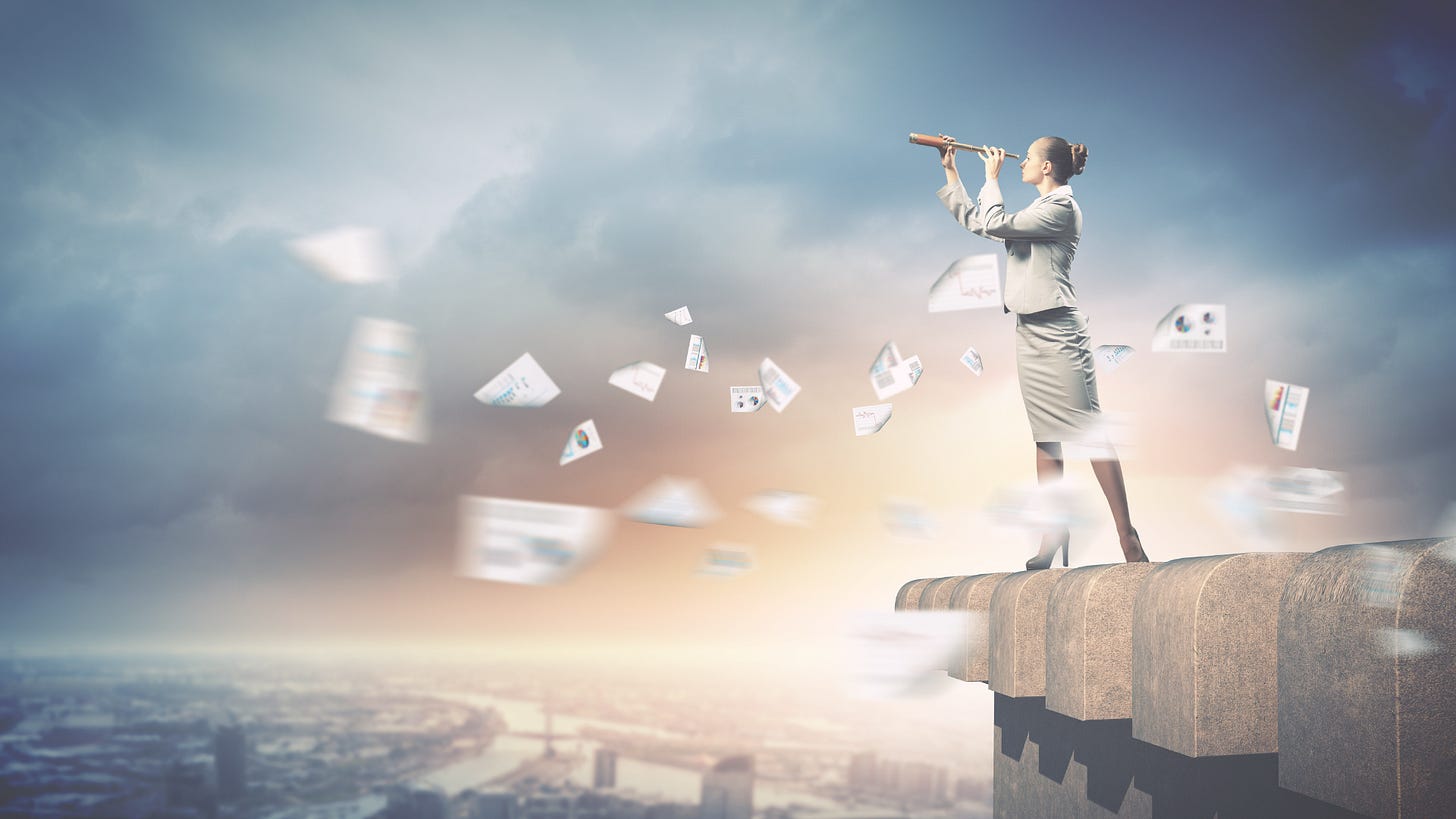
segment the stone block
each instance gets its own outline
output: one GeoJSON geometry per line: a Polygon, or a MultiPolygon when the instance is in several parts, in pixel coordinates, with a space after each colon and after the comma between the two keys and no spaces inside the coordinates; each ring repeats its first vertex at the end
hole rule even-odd
{"type": "Polygon", "coordinates": [[[1052,588],[1047,610],[1046,631],[1046,708],[1079,720],[1131,719],[1132,713],[1132,636],[1133,610],[1139,588],[1157,563],[1122,563],[1069,569],[1052,588]]]}
{"type": "Polygon", "coordinates": [[[1180,559],[1159,565],[1146,576],[1135,601],[1133,619],[1132,734],[1137,739],[1191,757],[1277,753],[1278,749],[1277,686],[1277,631],[1280,602],[1285,583],[1308,553],[1248,553],[1180,559]]]}
{"type": "Polygon", "coordinates": [[[920,597],[925,587],[931,583],[936,578],[923,578],[904,583],[897,593],[894,606],[895,610],[918,610],[920,597]]]}
{"type": "Polygon", "coordinates": [[[1278,706],[1279,782],[1282,787],[1374,817],[1419,817],[1456,816],[1456,538],[1337,546],[1317,552],[1301,563],[1285,587],[1280,610],[1278,648],[1278,706]]]}
{"type": "Polygon", "coordinates": [[[1012,697],[1041,697],[1045,695],[1045,634],[1047,605],[1053,585],[1070,569],[1049,569],[1013,573],[1001,580],[992,593],[990,608],[988,659],[988,685],[994,691],[1012,697]]]}
{"type": "Polygon", "coordinates": [[[953,656],[948,669],[949,676],[967,682],[988,682],[988,669],[989,619],[990,601],[995,588],[1009,573],[992,573],[965,577],[954,587],[949,604],[950,610],[967,612],[967,631],[963,656],[953,656]]]}

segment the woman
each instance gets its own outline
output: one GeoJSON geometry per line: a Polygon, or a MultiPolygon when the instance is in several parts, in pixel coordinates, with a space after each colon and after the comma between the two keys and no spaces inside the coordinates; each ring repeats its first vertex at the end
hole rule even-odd
{"type": "MultiPolygon", "coordinates": [[[[1023,181],[1036,187],[1041,196],[1023,211],[1007,214],[997,180],[1005,158],[1004,149],[982,146],[986,181],[974,203],[969,199],[956,170],[954,139],[941,134],[947,143],[940,150],[947,183],[936,194],[961,224],[974,233],[1005,244],[1008,258],[1003,309],[1017,314],[1017,367],[1020,387],[1035,442],[1037,475],[1041,484],[1057,480],[1063,475],[1062,441],[1105,445],[1097,433],[1099,409],[1093,360],[1085,317],[1077,308],[1069,270],[1082,229],[1082,215],[1066,181],[1083,172],[1088,153],[1085,146],[1056,137],[1041,137],[1028,148],[1020,165],[1023,181]]],[[[1092,458],[1092,468],[1111,508],[1122,550],[1128,562],[1148,561],[1130,517],[1121,465],[1109,447],[1104,447],[1105,458],[1092,458]]],[[[1045,533],[1038,555],[1026,562],[1027,570],[1048,568],[1059,548],[1067,565],[1068,529],[1045,533]]]]}

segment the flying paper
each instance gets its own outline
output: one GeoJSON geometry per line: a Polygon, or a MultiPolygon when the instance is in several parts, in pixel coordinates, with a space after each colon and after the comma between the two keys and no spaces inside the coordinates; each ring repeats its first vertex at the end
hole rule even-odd
{"type": "Polygon", "coordinates": [[[690,342],[684,368],[701,372],[709,372],[708,355],[703,337],[695,334],[690,336],[690,342]]]}
{"type": "Polygon", "coordinates": [[[1154,331],[1153,352],[1188,352],[1221,353],[1227,351],[1227,335],[1226,306],[1222,304],[1186,304],[1177,306],[1160,320],[1154,331]]]}
{"type": "Polygon", "coordinates": [[[636,521],[657,525],[700,528],[718,518],[719,512],[698,481],[664,476],[641,491],[623,507],[623,514],[636,521]]]}
{"type": "Polygon", "coordinates": [[[653,401],[659,389],[666,372],[665,368],[646,361],[639,361],[614,370],[608,380],[610,384],[649,401],[653,401]]]}
{"type": "Polygon", "coordinates": [[[984,254],[962,258],[954,262],[937,280],[930,289],[929,312],[940,312],[991,307],[1001,307],[1003,303],[999,280],[999,262],[997,254],[984,254]]]}
{"type": "Polygon", "coordinates": [[[614,519],[608,511],[591,507],[498,498],[461,496],[459,511],[460,526],[457,547],[457,572],[464,577],[524,584],[546,584],[562,581],[590,561],[605,546],[614,519]]]}
{"type": "Polygon", "coordinates": [[[724,577],[736,577],[746,573],[753,568],[754,560],[751,548],[743,545],[728,543],[719,543],[705,550],[701,563],[697,571],[697,574],[724,577]]]}
{"type": "Polygon", "coordinates": [[[664,314],[667,319],[680,326],[684,326],[693,322],[688,306],[684,306],[664,314]]]}
{"type": "Polygon", "coordinates": [[[961,357],[961,362],[969,369],[978,376],[982,375],[983,369],[983,364],[981,356],[974,347],[969,347],[961,357]]]}
{"type": "Polygon", "coordinates": [[[782,412],[800,391],[800,386],[790,378],[771,361],[768,357],[761,362],[759,369],[759,379],[769,405],[777,412],[782,412]]]}
{"type": "Polygon", "coordinates": [[[854,426],[856,436],[866,436],[879,432],[890,419],[892,414],[892,404],[887,403],[858,407],[852,409],[854,426]]]}
{"type": "Polygon", "coordinates": [[[560,394],[560,390],[530,354],[525,353],[473,395],[476,399],[491,406],[510,407],[542,407],[560,394]]]}
{"type": "Polygon", "coordinates": [[[368,284],[387,280],[393,277],[387,262],[381,238],[377,231],[361,227],[342,227],[289,242],[288,247],[294,256],[312,267],[329,279],[352,284],[368,284]]]}
{"type": "Polygon", "coordinates": [[[1266,416],[1274,444],[1280,448],[1292,451],[1296,450],[1307,402],[1309,390],[1305,387],[1266,379],[1265,394],[1265,404],[1266,416]]]}
{"type": "Polygon", "coordinates": [[[574,429],[561,453],[559,464],[564,465],[581,459],[602,449],[603,443],[595,427],[594,420],[588,419],[574,429]]]}
{"type": "Polygon", "coordinates": [[[730,388],[730,411],[735,412],[751,413],[756,412],[765,405],[764,389],[760,386],[739,386],[730,388]]]}
{"type": "Polygon", "coordinates": [[[1095,348],[1094,353],[1096,360],[1108,372],[1115,370],[1136,352],[1132,347],[1124,345],[1101,345],[1095,348]]]}
{"type": "Polygon", "coordinates": [[[397,322],[370,318],[361,318],[356,321],[343,367],[334,385],[327,415],[328,420],[390,439],[419,443],[427,441],[426,412],[427,404],[422,385],[423,358],[414,328],[397,322]]]}
{"type": "Polygon", "coordinates": [[[761,516],[781,524],[805,527],[812,525],[813,517],[820,503],[819,499],[804,493],[781,490],[763,490],[745,500],[744,507],[761,516]]]}

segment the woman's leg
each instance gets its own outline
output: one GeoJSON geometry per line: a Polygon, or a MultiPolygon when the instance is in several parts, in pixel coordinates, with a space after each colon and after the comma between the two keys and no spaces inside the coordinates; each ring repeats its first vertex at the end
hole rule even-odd
{"type": "Polygon", "coordinates": [[[1106,458],[1094,458],[1091,462],[1094,473],[1109,503],[1123,553],[1127,562],[1146,562],[1148,558],[1141,545],[1140,538],[1131,523],[1123,474],[1119,461],[1114,454],[1106,458]]]}
{"type": "MultiPolygon", "coordinates": [[[[1061,444],[1057,442],[1036,442],[1036,463],[1038,482],[1044,484],[1060,480],[1065,472],[1061,444]]],[[[1058,549],[1068,546],[1070,532],[1066,528],[1056,531],[1050,531],[1043,534],[1038,559],[1045,558],[1048,564],[1058,549]]]]}

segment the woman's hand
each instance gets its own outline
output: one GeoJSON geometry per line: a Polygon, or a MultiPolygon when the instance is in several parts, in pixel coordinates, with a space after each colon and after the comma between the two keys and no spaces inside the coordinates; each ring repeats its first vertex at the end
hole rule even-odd
{"type": "Polygon", "coordinates": [[[944,134],[938,134],[946,143],[939,148],[941,159],[941,163],[944,169],[949,173],[957,173],[955,161],[955,149],[952,145],[954,138],[944,134]]]}
{"type": "Polygon", "coordinates": [[[983,145],[982,157],[985,165],[985,177],[988,182],[996,180],[999,174],[1007,153],[1002,149],[983,145]]]}

